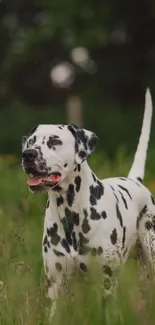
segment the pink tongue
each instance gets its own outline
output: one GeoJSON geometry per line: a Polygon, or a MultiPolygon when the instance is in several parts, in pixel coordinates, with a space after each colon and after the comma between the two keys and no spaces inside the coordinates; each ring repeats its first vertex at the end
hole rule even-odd
{"type": "Polygon", "coordinates": [[[53,183],[58,183],[61,179],[62,178],[58,175],[52,175],[50,176],[40,177],[36,177],[30,178],[27,180],[27,184],[31,186],[36,186],[42,184],[47,181],[53,183]]]}

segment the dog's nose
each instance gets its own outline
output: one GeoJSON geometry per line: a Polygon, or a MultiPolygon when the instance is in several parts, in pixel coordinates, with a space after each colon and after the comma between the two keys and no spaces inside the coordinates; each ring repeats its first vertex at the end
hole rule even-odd
{"type": "Polygon", "coordinates": [[[34,149],[28,149],[24,151],[22,155],[22,157],[26,160],[34,160],[37,156],[38,154],[36,150],[34,149]]]}

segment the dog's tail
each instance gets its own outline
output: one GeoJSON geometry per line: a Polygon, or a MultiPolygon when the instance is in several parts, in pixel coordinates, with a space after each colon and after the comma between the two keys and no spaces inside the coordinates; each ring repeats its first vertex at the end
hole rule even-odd
{"type": "Polygon", "coordinates": [[[137,148],[132,166],[128,175],[128,177],[135,178],[136,178],[140,181],[142,181],[144,177],[146,159],[148,146],[150,136],[151,126],[152,114],[153,108],[151,96],[150,91],[149,89],[146,90],[145,99],[145,107],[143,121],[140,138],[139,137],[139,142],[137,148]]]}

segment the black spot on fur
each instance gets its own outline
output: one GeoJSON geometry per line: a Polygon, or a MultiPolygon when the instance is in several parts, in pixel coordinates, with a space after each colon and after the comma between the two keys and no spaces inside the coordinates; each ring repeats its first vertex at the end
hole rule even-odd
{"type": "Polygon", "coordinates": [[[127,193],[130,199],[132,200],[132,198],[128,190],[122,186],[120,185],[117,186],[127,193]]]}
{"type": "Polygon", "coordinates": [[[76,235],[74,231],[72,234],[73,247],[76,252],[78,248],[78,245],[76,235]]]}
{"type": "Polygon", "coordinates": [[[88,215],[88,213],[86,209],[83,209],[84,217],[85,217],[82,224],[82,229],[84,233],[88,233],[91,228],[90,227],[87,219],[88,215]]]}
{"type": "Polygon", "coordinates": [[[117,218],[119,219],[121,227],[123,226],[123,221],[122,216],[119,209],[117,202],[116,204],[116,210],[117,218]]]}
{"type": "Polygon", "coordinates": [[[44,247],[44,252],[47,253],[48,251],[48,249],[45,245],[44,247]]]}
{"type": "Polygon", "coordinates": [[[149,231],[152,227],[152,223],[150,221],[146,221],[145,226],[145,228],[149,231]]]}
{"type": "Polygon", "coordinates": [[[83,209],[83,212],[86,219],[88,217],[88,213],[86,209],[83,209]]]}
{"type": "Polygon", "coordinates": [[[124,249],[125,242],[126,236],[126,227],[124,225],[123,229],[123,233],[122,244],[122,249],[124,249]]]}
{"type": "Polygon", "coordinates": [[[75,195],[74,189],[74,185],[73,184],[69,184],[69,186],[67,192],[67,197],[68,205],[71,207],[73,203],[75,195]]]}
{"type": "Polygon", "coordinates": [[[154,205],[155,205],[155,201],[153,196],[151,194],[151,200],[153,204],[154,205]]]}
{"type": "Polygon", "coordinates": [[[67,218],[68,223],[74,223],[77,227],[79,224],[79,213],[77,213],[73,211],[69,210],[66,206],[65,210],[65,214],[67,218]]]}
{"type": "Polygon", "coordinates": [[[93,220],[97,220],[101,219],[101,215],[96,211],[96,209],[91,207],[90,209],[91,211],[90,218],[93,220]]]}
{"type": "Polygon", "coordinates": [[[145,205],[144,207],[137,218],[136,226],[137,230],[139,228],[139,224],[141,219],[143,216],[147,211],[147,206],[145,205]]]}
{"type": "Polygon", "coordinates": [[[57,271],[61,272],[62,270],[62,266],[58,261],[57,263],[56,261],[55,266],[57,270],[57,271]]]}
{"type": "Polygon", "coordinates": [[[50,136],[47,142],[47,145],[50,150],[53,146],[54,149],[54,146],[62,145],[63,144],[61,140],[60,141],[59,136],[55,135],[51,136],[50,136]]]}
{"type": "Polygon", "coordinates": [[[60,237],[57,233],[58,229],[58,227],[56,223],[55,224],[54,222],[53,227],[47,228],[47,234],[50,238],[51,236],[51,241],[52,245],[56,245],[54,246],[58,245],[59,241],[60,243],[60,237]]]}
{"type": "Polygon", "coordinates": [[[79,156],[83,161],[86,157],[86,152],[84,150],[80,150],[78,156],[79,154],[79,156]]]}
{"type": "Polygon", "coordinates": [[[76,187],[76,191],[79,192],[81,185],[81,178],[82,177],[78,176],[74,178],[76,179],[74,180],[76,187]]]}
{"type": "Polygon", "coordinates": [[[91,228],[90,228],[87,218],[84,218],[82,225],[82,230],[84,233],[88,233],[91,228]]]}
{"type": "Polygon", "coordinates": [[[141,178],[139,177],[137,177],[137,180],[142,183],[143,183],[141,178]]]}
{"type": "Polygon", "coordinates": [[[106,265],[104,265],[103,268],[103,272],[109,276],[110,277],[112,277],[112,271],[110,267],[106,265]]]}
{"type": "Polygon", "coordinates": [[[119,202],[119,200],[117,196],[113,190],[113,194],[115,197],[118,204],[119,202]]]}
{"type": "Polygon", "coordinates": [[[97,247],[99,248],[92,248],[91,253],[92,257],[93,256],[101,255],[103,252],[103,250],[101,246],[97,247]]]}
{"type": "Polygon", "coordinates": [[[147,208],[146,204],[142,210],[141,210],[140,214],[141,216],[145,213],[147,212],[147,208]]]}
{"type": "Polygon", "coordinates": [[[44,161],[43,163],[40,163],[39,166],[40,170],[42,170],[46,169],[46,165],[44,161]]]}
{"type": "Polygon", "coordinates": [[[47,245],[45,246],[48,246],[50,249],[50,243],[49,243],[47,235],[44,237],[43,246],[47,245]]]}
{"type": "Polygon", "coordinates": [[[85,272],[87,271],[87,267],[84,263],[80,263],[80,269],[85,272]]]}
{"type": "Polygon", "coordinates": [[[91,152],[94,151],[95,148],[97,143],[98,138],[94,133],[88,141],[88,147],[91,152]]]}
{"type": "Polygon", "coordinates": [[[75,236],[75,232],[73,232],[74,226],[74,225],[78,226],[79,224],[79,214],[71,211],[66,207],[65,212],[66,217],[65,217],[60,221],[62,222],[65,233],[67,243],[70,245],[74,244],[73,245],[74,247],[76,246],[75,241],[76,240],[75,236]]]}
{"type": "Polygon", "coordinates": [[[87,150],[87,145],[88,137],[83,129],[79,129],[78,131],[77,129],[77,134],[78,138],[82,143],[84,146],[85,150],[87,150]]]}
{"type": "MultiPolygon", "coordinates": [[[[129,178],[127,179],[131,181],[134,183],[139,187],[142,186],[133,179],[129,178]]],[[[138,179],[137,178],[137,180],[138,180],[138,179]]]]}
{"type": "Polygon", "coordinates": [[[123,202],[125,206],[126,209],[128,209],[128,206],[126,201],[122,193],[119,191],[120,194],[123,202]]]}
{"type": "Polygon", "coordinates": [[[124,181],[128,180],[127,179],[123,177],[119,177],[120,180],[124,181]]]}
{"type": "Polygon", "coordinates": [[[60,185],[58,185],[53,188],[51,189],[56,192],[60,192],[62,189],[60,185]]]}
{"type": "Polygon", "coordinates": [[[93,247],[91,251],[91,255],[94,256],[101,255],[103,252],[103,250],[101,246],[100,246],[97,248],[93,247]]]}
{"type": "Polygon", "coordinates": [[[139,228],[140,216],[137,216],[136,225],[136,229],[138,229],[139,228]]]}
{"type": "Polygon", "coordinates": [[[50,136],[47,142],[47,145],[49,149],[51,149],[53,145],[53,138],[50,136]]]}
{"type": "Polygon", "coordinates": [[[90,195],[90,204],[93,206],[97,204],[97,202],[96,198],[92,195],[90,195]]]}
{"type": "Polygon", "coordinates": [[[82,245],[84,246],[79,247],[78,253],[80,254],[78,255],[86,255],[91,252],[91,248],[87,245],[82,245]]]}
{"type": "Polygon", "coordinates": [[[79,173],[81,171],[81,167],[80,164],[77,164],[74,170],[75,171],[79,170],[78,171],[79,173]]]}
{"type": "Polygon", "coordinates": [[[95,176],[93,172],[92,171],[92,175],[94,182],[97,182],[96,176],[95,176]]]}
{"type": "Polygon", "coordinates": [[[66,256],[61,252],[60,252],[55,249],[53,249],[54,254],[59,257],[62,256],[66,256]]]}
{"type": "Polygon", "coordinates": [[[44,238],[43,245],[46,245],[48,241],[47,234],[44,238]]]}
{"type": "Polygon", "coordinates": [[[114,228],[110,237],[111,239],[112,244],[115,245],[117,241],[117,232],[115,228],[114,228]]]}
{"type": "Polygon", "coordinates": [[[100,255],[103,253],[103,250],[101,246],[99,246],[97,250],[99,256],[100,255]]]}
{"type": "Polygon", "coordinates": [[[102,218],[105,219],[107,218],[107,214],[106,211],[103,211],[101,214],[102,218]]]}
{"type": "Polygon", "coordinates": [[[79,255],[84,255],[88,254],[91,250],[89,246],[87,246],[87,245],[89,241],[82,233],[79,233],[79,255]]]}
{"type": "Polygon", "coordinates": [[[66,168],[68,164],[66,162],[64,165],[65,169],[66,168]]]}
{"type": "MultiPolygon", "coordinates": [[[[140,184],[135,181],[136,180],[128,177],[128,178],[123,177],[125,178],[121,177],[119,177],[119,179],[123,181],[127,181],[130,180],[131,181],[139,187],[140,187],[140,184]]],[[[141,181],[140,180],[140,179],[137,178],[137,180],[141,181]]]]}
{"type": "Polygon", "coordinates": [[[92,185],[89,187],[90,191],[90,201],[91,205],[95,205],[97,204],[97,200],[99,200],[104,193],[104,188],[102,184],[99,180],[97,180],[97,184],[96,186],[92,185]]]}
{"type": "Polygon", "coordinates": [[[57,205],[58,207],[63,204],[64,200],[62,196],[58,196],[60,197],[57,197],[57,205]]]}
{"type": "Polygon", "coordinates": [[[84,236],[81,232],[79,233],[80,245],[87,244],[89,241],[90,240],[85,237],[84,236]]]}
{"type": "Polygon", "coordinates": [[[110,185],[111,188],[114,196],[115,196],[117,202],[118,204],[119,200],[115,192],[115,191],[114,187],[110,185]]]}
{"type": "Polygon", "coordinates": [[[77,138],[77,131],[78,127],[77,126],[73,124],[69,124],[68,126],[68,130],[71,132],[75,139],[77,138]]]}
{"type": "Polygon", "coordinates": [[[73,221],[67,220],[67,218],[65,217],[60,221],[62,222],[65,233],[65,236],[68,244],[71,245],[72,245],[72,237],[71,237],[73,229],[73,221]]]}
{"type": "Polygon", "coordinates": [[[74,212],[72,212],[73,214],[73,221],[76,226],[80,225],[79,224],[79,214],[74,212]]]}
{"type": "Polygon", "coordinates": [[[78,153],[78,154],[82,161],[86,159],[90,153],[94,151],[97,139],[97,136],[94,134],[89,138],[86,133],[84,129],[80,129],[75,126],[72,124],[71,123],[68,127],[68,128],[71,132],[75,139],[75,152],[78,153]],[[82,145],[84,149],[82,151],[80,147],[80,145],[82,145]]]}
{"type": "Polygon", "coordinates": [[[67,253],[70,253],[70,248],[66,239],[62,239],[61,242],[62,247],[66,250],[67,253]]]}

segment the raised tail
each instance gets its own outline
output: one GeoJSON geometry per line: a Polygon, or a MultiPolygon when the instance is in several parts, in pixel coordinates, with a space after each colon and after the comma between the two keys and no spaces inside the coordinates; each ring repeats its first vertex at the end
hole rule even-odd
{"type": "Polygon", "coordinates": [[[140,138],[139,137],[139,142],[137,148],[132,166],[129,172],[128,177],[132,178],[136,178],[142,181],[144,177],[145,170],[145,166],[147,154],[148,145],[150,136],[151,126],[152,114],[153,108],[151,96],[150,91],[149,89],[146,90],[145,99],[145,107],[143,121],[140,138]]]}

